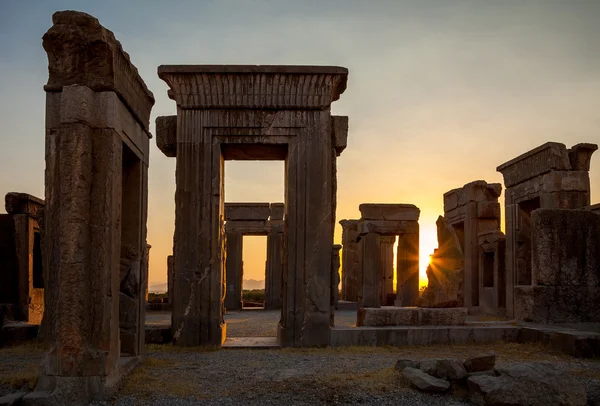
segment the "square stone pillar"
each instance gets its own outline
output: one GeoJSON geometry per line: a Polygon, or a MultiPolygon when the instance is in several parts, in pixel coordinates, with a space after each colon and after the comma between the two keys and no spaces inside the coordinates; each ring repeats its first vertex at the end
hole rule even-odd
{"type": "Polygon", "coordinates": [[[363,308],[367,307],[372,308],[377,308],[381,307],[380,301],[382,289],[382,282],[381,273],[382,275],[381,249],[380,236],[376,233],[369,233],[362,236],[360,243],[361,247],[361,254],[363,261],[362,293],[359,297],[359,307],[363,308]]]}
{"type": "Polygon", "coordinates": [[[416,233],[400,234],[398,238],[397,257],[397,288],[395,306],[415,306],[419,293],[419,235],[418,230],[419,226],[416,222],[412,227],[416,228],[416,233]]]}
{"type": "Polygon", "coordinates": [[[394,254],[393,250],[396,239],[396,236],[380,236],[381,250],[381,262],[382,266],[381,271],[382,286],[381,305],[387,305],[389,295],[393,295],[394,291],[394,254]]]}
{"type": "Polygon", "coordinates": [[[168,297],[169,307],[172,308],[172,304],[174,300],[174,274],[175,276],[174,268],[174,258],[171,254],[167,258],[167,283],[168,297]]]}
{"type": "Polygon", "coordinates": [[[225,301],[225,308],[228,310],[242,310],[242,302],[243,267],[243,235],[239,232],[228,232],[226,235],[226,269],[225,284],[226,288],[225,301]]]}
{"type": "Polygon", "coordinates": [[[119,377],[139,362],[144,343],[145,277],[148,149],[149,145],[148,120],[154,99],[114,35],[99,24],[98,20],[84,13],[66,11],[53,14],[53,25],[43,38],[43,45],[48,54],[49,78],[46,87],[46,141],[44,267],[45,296],[44,333],[47,350],[42,360],[40,376],[35,391],[24,398],[24,404],[78,404],[105,397],[116,389],[119,377]],[[127,296],[127,312],[121,302],[121,294],[127,296]],[[130,357],[120,357],[121,349],[130,357]],[[121,340],[125,331],[128,340],[121,340]]]}
{"type": "Polygon", "coordinates": [[[284,227],[283,220],[270,219],[268,223],[267,248],[266,274],[265,277],[265,309],[280,309],[282,305],[282,284],[283,262],[284,227]]]}
{"type": "Polygon", "coordinates": [[[331,302],[334,309],[338,309],[339,294],[340,274],[339,276],[340,262],[340,251],[342,246],[338,244],[334,244],[332,250],[332,277],[331,281],[332,285],[332,291],[331,302]]]}
{"type": "Polygon", "coordinates": [[[362,261],[360,256],[358,224],[358,220],[341,220],[340,223],[342,226],[342,285],[342,299],[346,301],[358,302],[359,290],[362,283],[362,261]]]}

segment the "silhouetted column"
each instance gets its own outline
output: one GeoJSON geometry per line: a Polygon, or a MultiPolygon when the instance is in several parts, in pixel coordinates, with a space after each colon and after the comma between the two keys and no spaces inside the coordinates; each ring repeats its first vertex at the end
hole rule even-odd
{"type": "Polygon", "coordinates": [[[380,301],[381,305],[387,305],[389,295],[393,295],[394,286],[394,282],[393,278],[394,274],[394,254],[393,250],[396,238],[396,236],[380,236],[381,250],[381,261],[382,269],[381,267],[382,292],[380,301]]]}
{"type": "Polygon", "coordinates": [[[281,296],[283,264],[282,252],[283,248],[284,229],[283,220],[269,220],[269,231],[267,237],[267,257],[265,285],[265,309],[277,309],[281,308],[282,302],[281,296]]]}
{"type": "Polygon", "coordinates": [[[362,263],[359,252],[359,243],[358,220],[341,220],[340,223],[342,227],[342,287],[342,300],[354,302],[358,302],[359,290],[362,283],[362,263]]]}
{"type": "Polygon", "coordinates": [[[361,248],[363,263],[362,296],[359,296],[359,304],[361,308],[369,307],[373,308],[377,308],[381,307],[380,299],[381,297],[382,284],[381,271],[382,267],[381,258],[380,236],[376,233],[369,233],[362,236],[361,243],[361,248]]]}
{"type": "Polygon", "coordinates": [[[225,308],[229,310],[242,310],[242,294],[243,272],[243,237],[242,233],[236,232],[228,232],[226,242],[226,283],[225,308]]]}
{"type": "MultiPolygon", "coordinates": [[[[397,292],[395,306],[415,306],[419,293],[419,232],[414,233],[399,234],[397,252],[397,292]]],[[[418,232],[418,224],[415,223],[414,226],[418,232]]]]}

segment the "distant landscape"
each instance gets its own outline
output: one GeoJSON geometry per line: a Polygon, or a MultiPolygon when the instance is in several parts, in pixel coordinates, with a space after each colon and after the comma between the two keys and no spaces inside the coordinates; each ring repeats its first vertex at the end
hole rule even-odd
{"type": "MultiPolygon", "coordinates": [[[[243,280],[243,289],[249,290],[260,289],[264,289],[265,285],[265,281],[263,280],[248,279],[243,280]]],[[[162,293],[167,292],[167,283],[162,283],[160,284],[155,284],[149,285],[149,292],[156,293],[162,293]]]]}

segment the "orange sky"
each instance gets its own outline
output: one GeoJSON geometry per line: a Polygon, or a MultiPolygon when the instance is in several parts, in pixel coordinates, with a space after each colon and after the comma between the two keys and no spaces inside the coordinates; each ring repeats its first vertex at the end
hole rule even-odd
{"type": "MultiPolygon", "coordinates": [[[[349,68],[348,89],[332,107],[332,114],[349,115],[348,147],[338,160],[338,219],[359,217],[358,205],[363,202],[412,203],[420,208],[422,271],[435,244],[435,220],[442,211],[442,193],[477,179],[502,183],[502,176],[494,170],[498,165],[549,140],[568,144],[600,141],[600,1],[573,0],[569,2],[542,0],[492,2],[456,0],[433,1],[383,0],[278,1],[178,2],[176,7],[169,2],[48,0],[35,2],[35,8],[24,2],[0,2],[0,121],[0,193],[18,191],[44,197],[44,133],[45,95],[42,88],[47,79],[47,58],[41,46],[41,36],[51,25],[51,13],[60,9],[75,9],[91,13],[116,34],[156,98],[149,131],[153,132],[156,116],[176,114],[175,103],[166,96],[167,85],[157,77],[156,68],[162,64],[266,64],[339,65],[349,68]]],[[[166,257],[171,253],[174,227],[175,159],[164,157],[152,139],[150,151],[148,241],[151,245],[150,285],[166,282],[166,257]]],[[[226,201],[283,201],[283,163],[226,163],[226,201]]],[[[265,243],[259,246],[247,242],[246,277],[263,279],[265,243]]],[[[596,202],[600,183],[600,155],[591,158],[592,203],[596,202]]],[[[341,231],[338,225],[334,241],[340,242],[341,231]]]]}

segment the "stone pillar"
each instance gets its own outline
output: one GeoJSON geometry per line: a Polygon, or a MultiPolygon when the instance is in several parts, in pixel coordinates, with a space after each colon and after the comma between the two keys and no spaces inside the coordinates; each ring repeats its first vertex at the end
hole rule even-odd
{"type": "Polygon", "coordinates": [[[274,219],[272,214],[268,223],[267,248],[267,253],[265,285],[265,309],[280,309],[282,305],[282,283],[283,261],[282,255],[284,239],[284,225],[283,220],[274,219]]]}
{"type": "Polygon", "coordinates": [[[381,298],[382,284],[381,271],[382,267],[381,258],[380,236],[376,233],[368,233],[362,237],[360,242],[361,246],[361,254],[363,261],[362,295],[359,296],[359,306],[362,308],[368,307],[373,308],[377,308],[381,307],[380,298],[381,298]]]}
{"type": "Polygon", "coordinates": [[[168,299],[169,305],[172,309],[172,304],[174,300],[174,278],[175,274],[174,269],[174,257],[170,254],[167,258],[167,279],[168,299]]]}
{"type": "Polygon", "coordinates": [[[341,220],[340,223],[342,226],[342,242],[343,246],[342,251],[342,299],[346,301],[358,302],[359,288],[362,283],[362,261],[359,254],[359,243],[358,220],[341,220]]]}
{"type": "Polygon", "coordinates": [[[419,241],[418,224],[415,223],[416,233],[399,234],[397,253],[397,292],[395,306],[415,306],[419,293],[419,241]]]}
{"type": "Polygon", "coordinates": [[[226,286],[225,303],[226,310],[242,310],[242,295],[243,273],[243,234],[239,232],[228,232],[226,242],[226,271],[225,282],[226,286]]]}
{"type": "Polygon", "coordinates": [[[45,239],[44,244],[45,294],[44,333],[48,348],[43,358],[38,384],[34,392],[25,397],[24,404],[39,402],[58,404],[77,404],[103,397],[116,388],[118,377],[139,361],[144,338],[143,310],[144,306],[143,277],[140,270],[146,249],[147,174],[149,141],[148,122],[154,99],[113,34],[100,25],[96,19],[84,13],[66,11],[53,14],[53,27],[44,35],[43,45],[48,54],[49,68],[46,103],[45,239]],[[133,299],[131,312],[127,314],[127,324],[134,327],[132,339],[125,344],[124,351],[135,357],[120,359],[120,293],[125,292],[133,299]],[[125,280],[120,278],[120,257],[129,259],[125,280]]]}
{"type": "Polygon", "coordinates": [[[332,305],[336,310],[338,309],[339,293],[340,276],[339,272],[340,266],[340,251],[342,246],[338,244],[334,244],[332,250],[332,297],[332,305]]]}
{"type": "Polygon", "coordinates": [[[389,295],[393,295],[394,289],[394,254],[393,250],[396,239],[396,236],[380,236],[381,250],[380,250],[382,269],[381,267],[382,292],[380,301],[381,305],[387,305],[389,295]]]}

